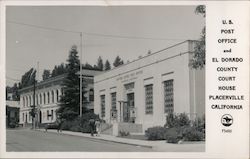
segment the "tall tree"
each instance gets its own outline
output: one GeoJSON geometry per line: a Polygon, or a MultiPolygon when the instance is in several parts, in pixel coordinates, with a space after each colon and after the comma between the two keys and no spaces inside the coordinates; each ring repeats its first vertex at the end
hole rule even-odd
{"type": "MultiPolygon", "coordinates": [[[[80,63],[76,46],[72,46],[67,61],[68,62],[67,67],[68,72],[66,77],[63,81],[62,88],[63,86],[63,94],[60,101],[60,108],[58,109],[58,113],[59,113],[61,118],[64,119],[68,120],[72,120],[78,117],[79,111],[80,101],[79,103],[80,97],[80,84],[79,86],[80,81],[78,73],[80,67],[80,63]]],[[[83,90],[85,90],[86,86],[86,84],[83,80],[83,90]]],[[[84,106],[83,109],[83,113],[86,112],[86,108],[84,106]]],[[[83,101],[85,101],[84,95],[85,91],[83,91],[83,101]]]]}
{"type": "Polygon", "coordinates": [[[93,69],[93,66],[88,63],[84,63],[86,64],[82,67],[88,69],[93,69]]]}
{"type": "MultiPolygon", "coordinates": [[[[191,60],[190,65],[193,67],[191,68],[198,69],[202,69],[205,65],[205,40],[206,34],[205,29],[206,31],[205,26],[202,30],[200,39],[195,44],[193,58],[191,60]]],[[[203,16],[204,18],[206,15],[206,9],[204,5],[200,5],[196,7],[195,12],[197,14],[199,14],[203,16]]]]}
{"type": "Polygon", "coordinates": [[[50,75],[50,70],[45,69],[43,72],[42,76],[43,80],[45,80],[49,78],[50,78],[51,74],[50,75]]]}
{"type": "Polygon", "coordinates": [[[110,62],[107,60],[106,60],[104,68],[105,71],[112,69],[111,68],[110,62]]]}
{"type": "Polygon", "coordinates": [[[22,76],[19,89],[29,86],[34,84],[35,79],[36,75],[36,70],[33,68],[32,68],[28,71],[22,76]]]}
{"type": "Polygon", "coordinates": [[[121,60],[121,59],[118,55],[114,61],[113,66],[116,67],[117,67],[124,64],[123,60],[121,60]]]}
{"type": "Polygon", "coordinates": [[[103,70],[104,68],[103,61],[100,55],[98,58],[97,64],[97,68],[100,70],[103,70]]]}

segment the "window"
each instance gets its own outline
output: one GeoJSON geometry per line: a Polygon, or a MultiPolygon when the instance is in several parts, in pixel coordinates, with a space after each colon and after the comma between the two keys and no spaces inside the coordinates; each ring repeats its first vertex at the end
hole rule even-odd
{"type": "Polygon", "coordinates": [[[42,104],[42,95],[40,93],[40,103],[38,104],[42,104]]]}
{"type": "Polygon", "coordinates": [[[47,110],[47,120],[49,120],[49,110],[47,110]]]}
{"type": "Polygon", "coordinates": [[[59,93],[57,89],[56,91],[56,102],[60,101],[59,100],[59,93]]]}
{"type": "Polygon", "coordinates": [[[153,114],[153,84],[149,84],[151,85],[146,85],[145,88],[145,107],[146,105],[145,112],[147,114],[153,114]]]}
{"type": "Polygon", "coordinates": [[[111,108],[112,110],[116,110],[116,92],[112,93],[111,94],[111,108]]]}
{"type": "Polygon", "coordinates": [[[25,107],[25,97],[23,97],[23,107],[25,107]]]}
{"type": "Polygon", "coordinates": [[[173,96],[174,98],[173,89],[173,79],[165,81],[164,82],[164,111],[165,113],[169,113],[174,111],[174,103],[173,98],[174,100],[173,96]]]}
{"type": "Polygon", "coordinates": [[[89,101],[94,101],[94,91],[95,90],[91,89],[89,91],[89,101]]]}
{"type": "Polygon", "coordinates": [[[29,106],[31,106],[31,96],[29,96],[29,103],[30,101],[29,106]]]}
{"type": "Polygon", "coordinates": [[[46,104],[46,96],[44,92],[44,104],[46,104]]]}
{"type": "Polygon", "coordinates": [[[52,103],[54,103],[54,93],[53,89],[51,93],[52,95],[52,103]]]}
{"type": "Polygon", "coordinates": [[[49,105],[50,101],[50,93],[48,92],[47,94],[48,98],[48,102],[47,102],[49,105]]]}
{"type": "Polygon", "coordinates": [[[51,110],[51,120],[53,120],[54,116],[54,110],[51,110]]]}
{"type": "Polygon", "coordinates": [[[101,116],[102,118],[105,117],[105,95],[101,95],[100,97],[101,107],[101,116]]]}

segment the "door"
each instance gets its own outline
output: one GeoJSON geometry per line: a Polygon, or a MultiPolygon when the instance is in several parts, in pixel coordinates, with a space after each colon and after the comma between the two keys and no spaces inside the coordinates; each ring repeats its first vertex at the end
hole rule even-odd
{"type": "Polygon", "coordinates": [[[124,114],[123,112],[123,119],[124,117],[123,121],[126,122],[134,122],[134,118],[131,118],[130,116],[130,112],[131,108],[134,108],[134,93],[131,93],[127,94],[127,101],[128,102],[124,103],[123,110],[124,114]]]}

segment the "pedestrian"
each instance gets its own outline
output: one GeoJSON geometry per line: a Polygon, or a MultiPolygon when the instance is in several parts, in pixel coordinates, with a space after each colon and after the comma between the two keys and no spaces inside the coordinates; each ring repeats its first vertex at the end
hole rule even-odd
{"type": "Polygon", "coordinates": [[[96,131],[97,132],[96,136],[100,136],[100,128],[101,124],[98,118],[95,123],[96,131]]]}
{"type": "Polygon", "coordinates": [[[59,132],[57,133],[62,132],[62,119],[59,118],[56,120],[57,124],[57,132],[59,132]]]}
{"type": "Polygon", "coordinates": [[[90,130],[91,132],[91,136],[94,136],[95,126],[95,121],[92,117],[89,121],[90,130]]]}

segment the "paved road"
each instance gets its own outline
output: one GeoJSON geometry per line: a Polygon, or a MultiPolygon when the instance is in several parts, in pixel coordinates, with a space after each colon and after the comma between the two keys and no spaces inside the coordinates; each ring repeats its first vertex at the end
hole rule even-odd
{"type": "Polygon", "coordinates": [[[17,129],[19,130],[12,129],[8,129],[6,135],[7,141],[6,148],[8,152],[12,151],[21,152],[45,151],[49,152],[56,151],[61,151],[84,152],[138,152],[153,151],[152,149],[144,147],[140,147],[131,145],[115,143],[106,141],[102,141],[94,139],[87,138],[74,136],[64,135],[60,134],[48,133],[26,129],[17,129]]]}

